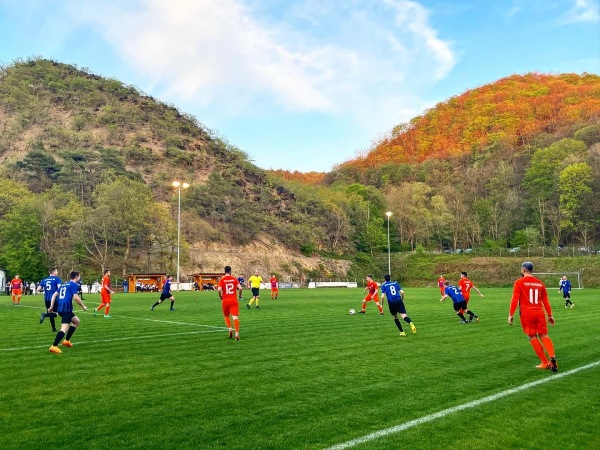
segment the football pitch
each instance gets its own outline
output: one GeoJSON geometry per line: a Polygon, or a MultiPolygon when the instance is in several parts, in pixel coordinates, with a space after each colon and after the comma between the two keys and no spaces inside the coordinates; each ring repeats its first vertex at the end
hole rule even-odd
{"type": "Polygon", "coordinates": [[[13,307],[9,297],[0,297],[2,386],[0,390],[0,448],[195,449],[320,449],[333,448],[380,449],[402,448],[421,449],[507,448],[530,449],[600,448],[600,300],[598,290],[573,291],[574,309],[565,309],[561,296],[553,288],[549,292],[557,324],[548,330],[555,344],[559,368],[558,374],[534,368],[539,363],[516,318],[514,327],[506,325],[511,289],[482,289],[484,300],[473,292],[470,306],[482,321],[462,326],[453,312],[450,298],[441,304],[438,289],[406,289],[406,307],[418,330],[414,335],[403,321],[408,337],[400,337],[386,306],[384,318],[370,301],[366,315],[349,315],[349,308],[360,310],[363,289],[280,290],[280,300],[270,300],[268,291],[262,291],[260,309],[240,306],[241,342],[228,339],[216,292],[176,293],[175,312],[167,302],[149,311],[158,294],[114,294],[110,319],[92,317],[91,308],[98,305],[99,295],[85,295],[84,301],[91,311],[78,313],[82,323],[72,339],[74,346],[58,356],[47,351],[54,337],[48,320],[40,326],[38,318],[43,309],[43,296],[23,296],[22,305],[13,307]]]}

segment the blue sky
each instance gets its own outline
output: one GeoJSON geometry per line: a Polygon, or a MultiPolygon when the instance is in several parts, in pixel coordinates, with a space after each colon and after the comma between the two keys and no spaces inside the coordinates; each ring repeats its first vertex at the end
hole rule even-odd
{"type": "Polygon", "coordinates": [[[16,59],[40,56],[83,67],[103,76],[116,78],[197,117],[200,122],[245,152],[259,167],[305,171],[324,171],[365,151],[391,128],[410,119],[447,98],[515,73],[600,73],[600,37],[599,0],[218,0],[0,0],[0,62],[7,65],[16,59]]]}

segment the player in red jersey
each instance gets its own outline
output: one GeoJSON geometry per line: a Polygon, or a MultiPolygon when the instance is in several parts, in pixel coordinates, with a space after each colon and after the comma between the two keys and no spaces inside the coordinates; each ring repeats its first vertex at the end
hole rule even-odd
{"type": "Polygon", "coordinates": [[[467,304],[468,304],[470,297],[470,290],[473,289],[483,298],[484,298],[483,294],[479,290],[474,284],[467,276],[467,272],[461,272],[461,278],[459,281],[458,286],[467,304]]]}
{"type": "Polygon", "coordinates": [[[363,293],[367,293],[366,297],[363,300],[362,304],[362,308],[360,312],[361,314],[365,314],[367,302],[373,300],[374,300],[379,310],[381,316],[383,316],[383,308],[379,302],[378,295],[378,290],[379,286],[378,283],[373,280],[371,275],[368,275],[366,278],[367,283],[363,293]]]}
{"type": "Polygon", "coordinates": [[[10,283],[11,283],[12,300],[13,305],[19,305],[21,300],[23,286],[23,282],[20,278],[18,274],[16,274],[14,278],[10,283]]]}
{"type": "Polygon", "coordinates": [[[229,330],[229,338],[233,338],[234,328],[235,330],[235,340],[240,341],[239,330],[239,313],[238,292],[241,292],[242,288],[237,278],[233,277],[231,274],[231,267],[226,265],[224,269],[225,275],[219,280],[217,289],[222,303],[222,309],[226,324],[229,330]],[[233,329],[232,326],[232,319],[233,321],[233,329]]]}
{"type": "Polygon", "coordinates": [[[440,290],[440,294],[443,296],[445,293],[445,286],[444,284],[446,280],[445,279],[443,275],[440,275],[437,282],[440,290]]]}
{"type": "Polygon", "coordinates": [[[112,317],[109,314],[111,303],[111,294],[115,292],[111,288],[110,283],[110,279],[111,271],[107,269],[104,273],[101,284],[101,288],[100,292],[101,296],[101,303],[93,312],[95,318],[98,312],[105,308],[104,314],[104,318],[108,318],[112,317]]]}
{"type": "Polygon", "coordinates": [[[548,330],[545,312],[547,316],[547,321],[554,325],[555,321],[552,314],[545,285],[532,275],[534,265],[530,262],[523,262],[521,266],[522,278],[515,280],[508,318],[508,324],[513,325],[513,316],[518,305],[520,309],[520,319],[522,327],[541,363],[535,368],[542,369],[550,369],[556,373],[558,368],[552,340],[548,337],[548,330]],[[549,362],[545,352],[547,352],[550,358],[549,362]]]}
{"type": "Polygon", "coordinates": [[[271,299],[278,299],[278,280],[274,273],[272,275],[270,279],[271,291],[271,299]]]}

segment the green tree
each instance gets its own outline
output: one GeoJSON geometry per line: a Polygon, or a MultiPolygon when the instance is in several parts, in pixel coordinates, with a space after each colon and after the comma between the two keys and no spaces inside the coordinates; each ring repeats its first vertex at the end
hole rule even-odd
{"type": "Polygon", "coordinates": [[[561,227],[567,231],[578,231],[586,234],[589,223],[586,204],[591,200],[592,191],[590,185],[592,181],[592,170],[588,163],[582,162],[565,167],[561,172],[559,178],[560,204],[562,215],[561,227]]]}
{"type": "Polygon", "coordinates": [[[103,212],[108,211],[111,222],[110,228],[115,232],[111,239],[124,246],[124,251],[122,262],[123,274],[127,273],[127,264],[131,253],[132,245],[142,241],[146,232],[152,199],[151,191],[145,183],[136,181],[125,177],[118,177],[115,181],[99,185],[95,195],[95,202],[96,210],[103,212]]]}
{"type": "Polygon", "coordinates": [[[586,145],[581,141],[573,139],[563,139],[554,143],[548,147],[539,149],[534,152],[530,165],[525,174],[523,185],[530,193],[529,197],[537,201],[538,197],[544,200],[551,198],[556,193],[558,185],[558,176],[564,166],[564,162],[569,156],[583,154],[586,150],[586,145]]]}
{"type": "Polygon", "coordinates": [[[47,258],[40,248],[40,242],[42,234],[38,212],[35,207],[35,198],[30,198],[16,205],[0,222],[0,264],[13,274],[19,274],[23,280],[39,280],[45,274],[47,265],[47,258]]]}

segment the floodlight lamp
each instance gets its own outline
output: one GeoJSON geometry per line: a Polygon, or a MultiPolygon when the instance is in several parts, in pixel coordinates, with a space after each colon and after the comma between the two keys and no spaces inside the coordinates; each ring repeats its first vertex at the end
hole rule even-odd
{"type": "Polygon", "coordinates": [[[178,181],[173,181],[172,186],[177,188],[180,187],[181,183],[178,181]]]}
{"type": "Polygon", "coordinates": [[[392,212],[391,211],[387,211],[389,212],[386,212],[386,215],[389,219],[392,215],[392,212]]]}
{"type": "Polygon", "coordinates": [[[182,184],[182,188],[185,189],[187,189],[190,185],[189,183],[185,182],[182,184]]]}

